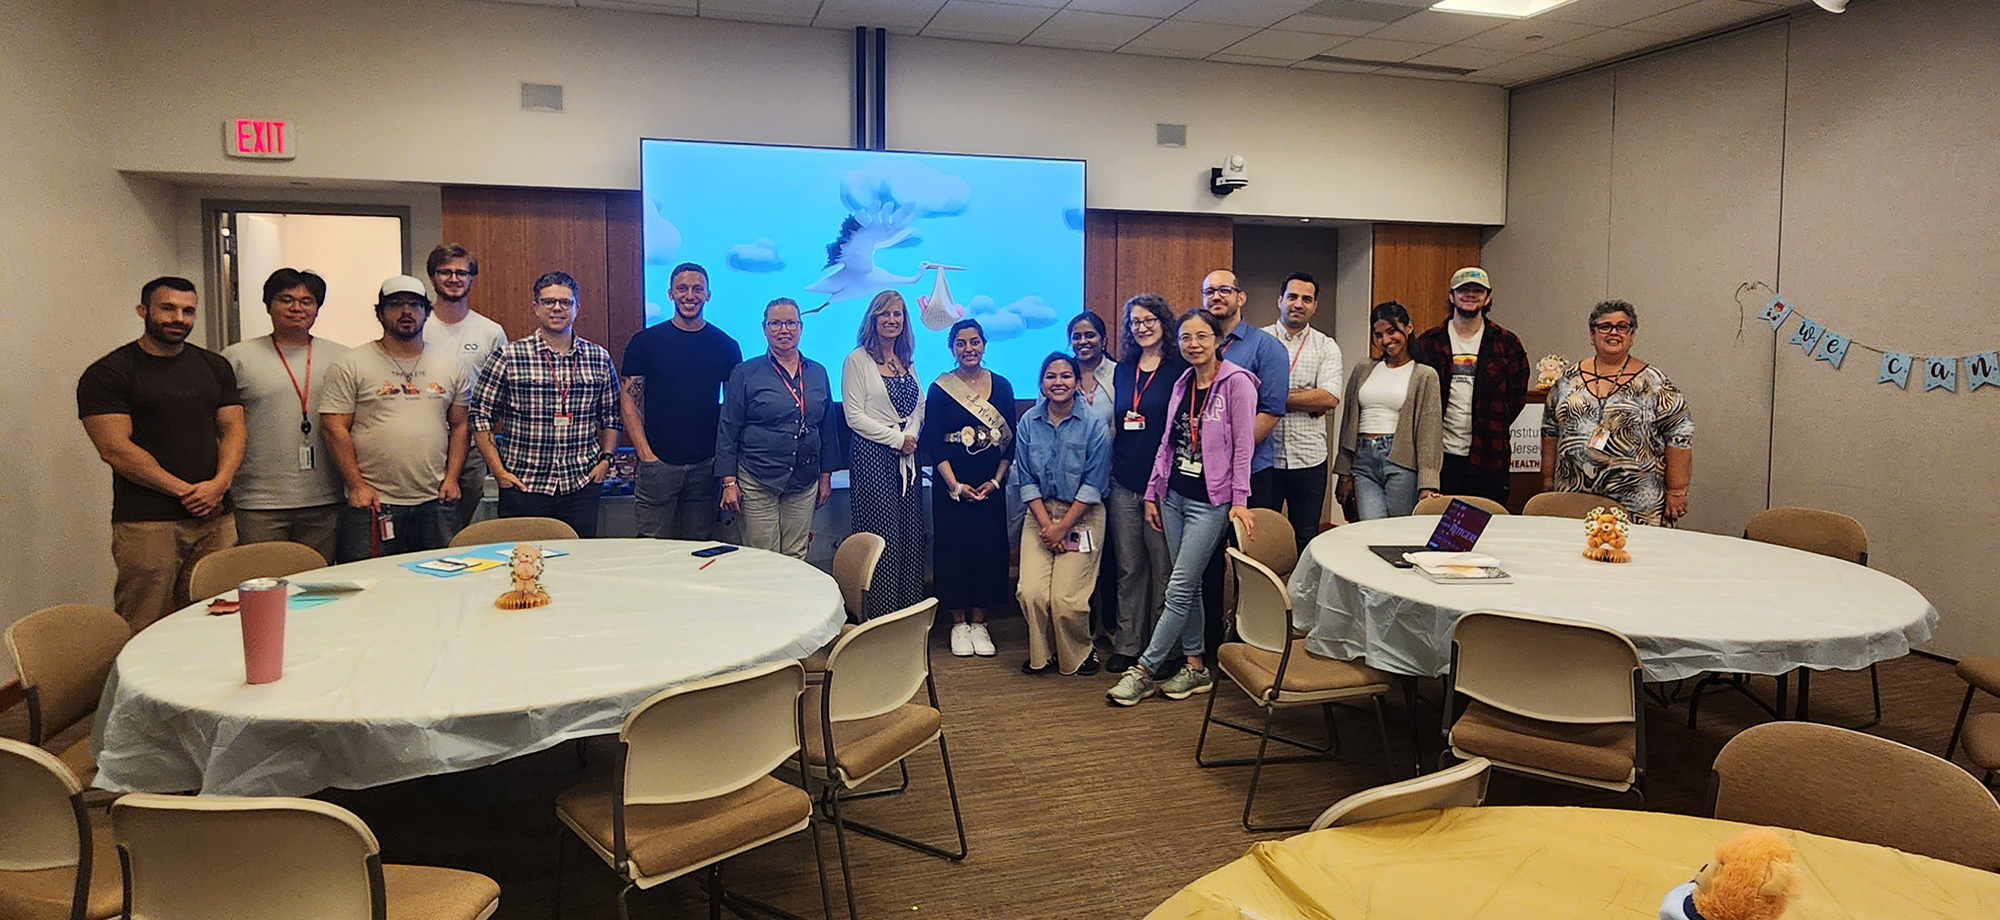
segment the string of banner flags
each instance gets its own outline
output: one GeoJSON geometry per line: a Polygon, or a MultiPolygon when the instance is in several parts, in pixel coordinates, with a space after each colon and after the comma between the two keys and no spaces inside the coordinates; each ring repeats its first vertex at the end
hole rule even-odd
{"type": "MultiPolygon", "coordinates": [[[[1794,315],[1798,320],[1786,345],[1799,347],[1807,358],[1828,363],[1836,370],[1841,369],[1849,353],[1857,349],[1880,354],[1877,384],[1893,384],[1907,390],[1912,371],[1919,371],[1924,391],[1941,390],[1958,393],[1959,365],[1963,361],[1968,392],[1987,386],[2000,387],[2000,351],[1988,351],[1960,356],[1927,356],[1879,348],[1857,342],[1798,311],[1793,303],[1774,293],[1755,317],[1769,324],[1775,337],[1794,315]]],[[[1739,287],[1739,303],[1743,293],[1754,288],[1770,289],[1761,282],[1750,282],[1739,287]]]]}

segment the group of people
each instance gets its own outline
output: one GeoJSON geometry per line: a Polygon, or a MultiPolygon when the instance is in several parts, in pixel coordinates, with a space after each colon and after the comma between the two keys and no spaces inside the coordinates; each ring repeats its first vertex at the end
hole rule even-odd
{"type": "MultiPolygon", "coordinates": [[[[1011,381],[985,367],[986,332],[975,318],[949,328],[950,368],[920,387],[910,318],[901,294],[884,290],[869,303],[841,382],[853,530],[880,534],[886,544],[861,615],[872,618],[936,595],[953,618],[949,647],[958,656],[994,656],[985,615],[1014,598],[1028,622],[1027,674],[1120,674],[1107,699],[1130,706],[1156,693],[1177,700],[1213,688],[1205,656],[1222,641],[1222,550],[1232,526],[1252,533],[1251,507],[1286,511],[1300,549],[1319,532],[1330,466],[1364,518],[1409,514],[1420,496],[1447,492],[1507,500],[1511,425],[1526,396],[1528,366],[1518,338],[1489,319],[1491,280],[1475,267],[1453,276],[1451,319],[1413,339],[1408,310],[1391,301],[1372,310],[1372,342],[1382,355],[1345,372],[1340,346],[1313,326],[1320,287],[1306,272],[1284,279],[1277,322],[1260,330],[1243,321],[1244,292],[1227,269],[1203,277],[1200,305],[1178,315],[1158,293],[1130,297],[1117,319],[1115,360],[1106,322],[1087,311],[1067,324],[1070,350],[1042,360],[1031,407],[1021,412],[1011,381]],[[1089,609],[1106,550],[1113,559],[1112,655],[1098,661],[1089,609]],[[1009,579],[1007,488],[1024,504],[1017,579],[1009,579]],[[922,508],[923,469],[930,468],[931,528],[922,508]]],[[[140,291],[144,335],[93,364],[78,383],[79,416],[114,477],[113,538],[117,609],[139,628],[187,602],[187,571],[200,556],[239,541],[296,540],[339,562],[443,547],[472,516],[489,473],[499,488],[499,514],[553,516],[594,537],[601,488],[622,431],[637,453],[636,514],[640,536],[708,541],[721,510],[739,514],[744,544],[803,558],[837,465],[835,399],[826,367],[800,353],[801,309],[787,297],[763,307],[764,354],[745,361],[737,341],[702,317],[711,292],[705,268],[684,262],[669,273],[672,317],[633,336],[618,367],[605,349],[574,334],[580,291],[570,275],[549,271],[531,285],[535,331],[515,341],[467,305],[479,264],[462,246],[435,248],[426,265],[436,300],[414,276],[385,280],[376,305],[382,338],[351,350],[310,334],[327,286],[314,273],[281,268],[263,287],[273,331],[215,354],[185,343],[196,314],[195,286],[181,278],[156,278],[140,291]]],[[[1629,355],[1637,308],[1607,301],[1589,319],[1596,356],[1571,368],[1550,393],[1543,431],[1546,487],[1607,494],[1651,524],[1684,514],[1693,423],[1666,376],[1629,355]]]]}

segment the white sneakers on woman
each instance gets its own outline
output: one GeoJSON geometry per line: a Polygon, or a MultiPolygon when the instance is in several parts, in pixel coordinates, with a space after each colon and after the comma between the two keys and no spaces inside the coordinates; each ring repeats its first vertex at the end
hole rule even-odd
{"type": "Polygon", "coordinates": [[[950,633],[950,647],[953,655],[959,657],[994,657],[997,653],[985,623],[961,623],[953,626],[950,633]]]}

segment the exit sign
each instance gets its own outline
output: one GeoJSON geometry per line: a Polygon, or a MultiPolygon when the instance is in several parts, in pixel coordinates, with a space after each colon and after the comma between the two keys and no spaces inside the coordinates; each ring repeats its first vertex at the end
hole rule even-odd
{"type": "Polygon", "coordinates": [[[289,122],[281,120],[241,118],[224,121],[225,154],[231,157],[265,159],[293,159],[296,155],[296,140],[293,127],[289,122]]]}

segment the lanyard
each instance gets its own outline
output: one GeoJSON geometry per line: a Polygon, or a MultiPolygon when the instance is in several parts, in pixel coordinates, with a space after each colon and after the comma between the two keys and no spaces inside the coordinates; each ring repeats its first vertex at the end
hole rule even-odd
{"type": "MultiPolygon", "coordinates": [[[[1200,416],[1201,410],[1199,396],[1199,389],[1194,379],[1190,376],[1188,391],[1189,417],[1189,430],[1190,452],[1196,460],[1200,459],[1199,441],[1200,435],[1200,416]]],[[[1212,401],[1212,382],[1209,402],[1212,401]]]]}
{"type": "Polygon", "coordinates": [[[291,380],[295,393],[299,397],[302,417],[300,428],[303,435],[311,435],[311,419],[309,407],[309,394],[311,383],[311,376],[313,341],[309,335],[306,351],[306,379],[302,385],[290,367],[289,362],[274,337],[271,341],[291,380]]]}
{"type": "MultiPolygon", "coordinates": [[[[565,367],[570,363],[566,360],[559,362],[553,350],[543,341],[544,355],[550,369],[551,378],[556,388],[556,415],[560,417],[568,415],[568,399],[574,374],[558,374],[559,367],[565,367]]],[[[575,354],[575,349],[572,345],[572,354],[575,354]]]]}
{"type": "Polygon", "coordinates": [[[1142,378],[1140,369],[1135,362],[1135,389],[1132,410],[1132,414],[1138,414],[1142,396],[1149,387],[1152,380],[1158,374],[1158,367],[1152,372],[1142,378]]]}
{"type": "Polygon", "coordinates": [[[1290,385],[1290,374],[1295,371],[1297,364],[1302,357],[1306,346],[1309,344],[1308,340],[1309,330],[1300,332],[1298,352],[1291,357],[1288,373],[1288,385],[1290,385]]]}
{"type": "Polygon", "coordinates": [[[786,390],[796,404],[799,414],[799,430],[801,437],[806,431],[806,390],[803,378],[804,363],[801,358],[801,370],[798,388],[794,388],[791,378],[780,363],[774,357],[767,356],[786,390]]]}

